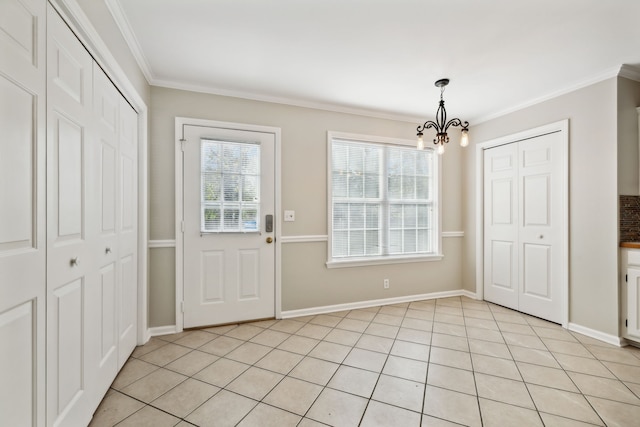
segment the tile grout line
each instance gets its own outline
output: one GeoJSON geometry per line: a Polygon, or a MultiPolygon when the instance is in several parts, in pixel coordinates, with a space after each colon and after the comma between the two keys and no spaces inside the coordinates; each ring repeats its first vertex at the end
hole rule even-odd
{"type": "MultiPolygon", "coordinates": [[[[423,398],[420,413],[421,422],[426,415],[424,412],[424,407],[426,400],[426,390],[427,390],[430,367],[432,363],[439,365],[438,363],[432,362],[432,349],[434,345],[434,334],[436,333],[452,337],[460,337],[448,330],[435,332],[436,324],[450,324],[447,322],[443,323],[435,320],[438,314],[438,308],[453,307],[447,304],[439,304],[441,300],[434,300],[433,311],[431,318],[431,327],[430,331],[422,329],[415,329],[411,327],[403,326],[411,308],[410,303],[402,307],[404,311],[399,325],[395,326],[384,323],[379,323],[375,321],[376,316],[380,314],[389,315],[386,313],[380,313],[382,307],[392,307],[396,305],[379,306],[370,320],[364,321],[360,318],[348,318],[349,314],[355,311],[372,311],[360,309],[346,311],[345,316],[332,316],[341,319],[335,325],[330,327],[325,324],[312,323],[314,319],[320,315],[314,316],[307,316],[301,327],[292,333],[270,328],[280,322],[276,321],[267,327],[256,326],[263,330],[246,339],[240,339],[241,344],[227,352],[222,356],[199,349],[220,337],[237,338],[233,336],[222,335],[211,331],[203,331],[213,336],[212,339],[196,347],[182,344],[176,342],[188,336],[180,337],[172,341],[158,338],[162,343],[151,350],[142,354],[132,355],[131,358],[148,364],[154,367],[152,371],[117,389],[113,388],[113,391],[128,397],[143,404],[141,408],[119,421],[120,423],[142,410],[145,406],[149,406],[171,416],[181,419],[186,422],[186,417],[195,411],[210,399],[217,395],[222,390],[250,399],[257,403],[245,414],[242,419],[246,418],[260,403],[279,409],[292,414],[294,413],[270,404],[263,402],[264,398],[268,395],[287,377],[321,386],[321,390],[316,397],[300,420],[302,422],[321,394],[327,389],[335,390],[355,396],[362,397],[362,396],[330,387],[329,384],[342,366],[347,366],[351,368],[372,372],[367,369],[355,366],[345,365],[344,362],[355,349],[373,352],[377,354],[384,354],[384,361],[379,372],[375,372],[377,375],[376,381],[368,398],[364,409],[360,417],[360,423],[362,423],[370,403],[373,400],[405,410],[415,412],[404,407],[398,406],[385,402],[373,399],[373,395],[381,379],[384,370],[388,363],[394,347],[399,342],[419,344],[419,342],[398,338],[400,332],[403,328],[416,331],[429,332],[430,335],[428,343],[429,347],[427,357],[423,398]],[[213,384],[207,382],[193,377],[221,359],[246,364],[243,362],[225,357],[232,352],[247,343],[268,347],[269,351],[253,363],[249,364],[247,369],[232,379],[223,387],[218,387],[219,390],[184,417],[180,417],[153,405],[152,402],[160,398],[181,385],[189,379],[193,379],[199,382],[217,387],[213,384]],[[330,363],[336,363],[332,361],[309,355],[323,342],[341,345],[346,345],[324,340],[330,333],[337,330],[351,332],[358,334],[358,337],[353,344],[347,345],[349,349],[346,355],[338,365],[336,369],[328,380],[324,385],[294,377],[290,377],[290,373],[298,367],[305,359],[310,358],[330,363]],[[125,388],[158,371],[160,368],[186,377],[177,384],[158,396],[152,401],[147,403],[122,391],[125,388]],[[261,369],[282,376],[277,383],[271,387],[261,399],[257,400],[239,393],[234,392],[226,388],[251,368],[261,369]],[[215,361],[210,363],[191,375],[187,375],[166,366],[195,352],[196,351],[207,354],[217,358],[215,361]],[[269,369],[255,366],[262,360],[275,351],[276,349],[286,353],[296,354],[302,358],[290,369],[284,374],[269,369]],[[159,350],[169,345],[167,344],[173,344],[188,349],[186,353],[162,365],[157,365],[151,362],[148,362],[140,358],[159,350]],[[307,353],[301,354],[277,348],[282,343],[295,336],[313,339],[318,341],[307,353]],[[275,346],[267,345],[251,341],[252,339],[268,330],[285,333],[288,337],[275,346]],[[392,339],[391,346],[388,352],[358,346],[364,338],[364,334],[375,338],[392,339]],[[307,325],[313,325],[328,328],[329,330],[323,337],[319,339],[303,335],[298,335],[298,331],[307,325]],[[375,335],[365,332],[374,324],[388,326],[397,328],[393,338],[382,335],[375,335]],[[361,331],[356,331],[339,328],[338,324],[347,319],[366,322],[366,327],[361,331]]],[[[514,357],[511,346],[526,348],[533,350],[536,348],[528,347],[523,347],[517,344],[509,344],[504,335],[505,331],[511,334],[526,336],[534,336],[541,341],[545,349],[559,366],[559,370],[569,377],[571,383],[579,392],[602,421],[602,418],[600,414],[586,397],[590,396],[612,402],[629,405],[640,406],[635,403],[624,402],[612,399],[598,397],[583,393],[574,380],[568,373],[573,371],[567,371],[562,363],[560,363],[555,353],[551,351],[547,343],[543,340],[566,341],[553,336],[548,336],[540,335],[541,331],[536,328],[545,328],[545,326],[529,322],[528,317],[525,313],[522,317],[526,325],[533,331],[533,335],[524,334],[519,331],[515,331],[503,330],[499,322],[511,324],[519,324],[519,322],[512,322],[507,319],[498,319],[494,316],[502,310],[492,310],[492,304],[483,301],[482,304],[488,308],[487,312],[491,314],[492,322],[494,321],[503,343],[506,347],[520,377],[522,382],[525,384],[529,396],[540,419],[542,414],[547,412],[540,411],[532,396],[528,386],[529,383],[525,381],[517,361],[514,357]]],[[[461,303],[460,308],[464,331],[467,351],[463,353],[468,353],[474,380],[474,385],[480,418],[480,422],[484,423],[482,416],[482,410],[479,403],[478,386],[476,379],[475,363],[472,356],[474,354],[482,355],[482,353],[476,353],[471,351],[469,332],[467,328],[470,327],[468,320],[477,318],[465,316],[465,306],[463,303],[463,298],[457,297],[456,300],[461,303]]],[[[606,365],[602,362],[604,361],[594,354],[591,347],[587,347],[588,343],[583,342],[570,331],[569,331],[572,338],[576,339],[578,344],[591,355],[594,359],[584,358],[588,360],[594,360],[600,363],[615,379],[618,384],[622,384],[631,395],[639,398],[627,384],[606,365]]],[[[599,378],[607,378],[597,375],[575,371],[577,374],[599,378]]],[[[415,381],[392,374],[384,374],[394,378],[410,381],[415,381]]],[[[504,402],[499,400],[487,399],[493,401],[521,408],[521,406],[504,402]]],[[[626,362],[610,361],[616,363],[627,366],[637,366],[626,362]]],[[[556,369],[558,368],[532,363],[533,365],[551,369],[556,369]]],[[[493,342],[489,339],[483,338],[473,338],[483,342],[493,342]]],[[[456,316],[456,314],[445,311],[440,314],[451,316],[456,316]]],[[[459,351],[454,348],[437,346],[437,347],[453,351],[459,351]]],[[[466,308],[470,310],[486,311],[478,307],[476,308],[466,308]]],[[[236,330],[240,325],[236,325],[226,333],[236,330]]],[[[566,391],[555,387],[541,386],[551,389],[566,391]]],[[[562,415],[550,415],[557,416],[567,419],[573,419],[562,415]]],[[[488,357],[502,359],[501,357],[496,357],[492,355],[484,355],[488,357]]],[[[581,357],[568,353],[560,353],[575,357],[581,357]]],[[[494,330],[491,328],[485,328],[480,325],[480,329],[494,330]]],[[[633,357],[640,359],[637,354],[633,353],[633,357]]],[[[323,314],[331,317],[331,312],[323,314]]],[[[415,318],[410,319],[427,320],[423,318],[415,318]]],[[[453,366],[449,366],[458,369],[465,369],[453,366]]],[[[419,311],[430,312],[430,310],[421,310],[419,311]]],[[[486,320],[482,317],[476,317],[479,319],[486,320]]],[[[529,363],[531,362],[520,361],[523,363],[529,363]]],[[[608,347],[602,346],[602,348],[608,349],[608,347]]],[[[496,376],[498,379],[504,377],[496,376]]],[[[410,356],[409,360],[414,360],[410,356]]],[[[487,375],[495,376],[491,374],[484,374],[487,375]]],[[[444,390],[450,390],[445,387],[444,390]]],[[[442,388],[438,386],[433,387],[442,388]]],[[[452,326],[457,324],[453,323],[452,326]]]]}

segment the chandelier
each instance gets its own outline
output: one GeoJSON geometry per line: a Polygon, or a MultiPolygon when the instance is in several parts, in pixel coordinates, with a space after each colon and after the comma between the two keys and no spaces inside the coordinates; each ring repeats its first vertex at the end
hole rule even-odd
{"type": "Polygon", "coordinates": [[[449,142],[449,138],[447,131],[451,126],[456,127],[461,126],[461,134],[460,145],[465,148],[468,144],[468,128],[469,124],[466,120],[464,123],[458,118],[454,118],[448,121],[445,107],[444,106],[443,93],[445,88],[449,83],[449,79],[444,78],[436,81],[435,86],[440,88],[441,92],[439,106],[436,113],[436,121],[427,121],[422,125],[417,127],[417,134],[418,138],[417,145],[417,149],[424,150],[423,132],[425,129],[434,128],[436,131],[436,136],[432,143],[438,145],[437,150],[438,154],[443,154],[445,150],[444,144],[449,142]]]}

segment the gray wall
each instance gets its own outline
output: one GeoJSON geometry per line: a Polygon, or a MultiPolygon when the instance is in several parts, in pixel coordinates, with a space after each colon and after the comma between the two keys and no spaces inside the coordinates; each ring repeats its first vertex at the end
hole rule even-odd
{"type": "MultiPolygon", "coordinates": [[[[568,118],[569,122],[569,256],[569,322],[612,335],[618,335],[618,204],[617,93],[617,78],[612,78],[475,126],[470,133],[472,140],[478,143],[568,118]]],[[[465,289],[475,290],[475,248],[476,242],[475,223],[476,219],[475,196],[475,152],[473,148],[463,154],[466,173],[463,194],[465,216],[464,223],[465,235],[464,244],[463,279],[465,289]]],[[[634,176],[637,181],[637,163],[634,176]]]]}
{"type": "MultiPolygon", "coordinates": [[[[282,236],[327,235],[326,151],[327,147],[327,130],[411,139],[415,138],[416,123],[372,118],[356,115],[156,87],[152,87],[150,115],[150,239],[155,240],[175,239],[174,130],[176,116],[208,119],[280,127],[282,132],[282,208],[296,210],[296,222],[282,224],[282,236]]],[[[326,305],[461,289],[460,265],[462,238],[445,238],[443,244],[445,260],[433,262],[333,269],[326,269],[326,242],[300,243],[283,243],[282,260],[282,310],[291,310],[326,305]],[[390,278],[390,290],[382,290],[382,278],[390,278]]],[[[160,249],[152,249],[150,258],[154,279],[150,286],[150,326],[173,325],[175,309],[173,267],[166,264],[168,254],[173,249],[163,249],[163,256],[153,254],[160,249]]],[[[460,149],[453,137],[443,160],[442,210],[444,231],[462,231],[460,149]]]]}

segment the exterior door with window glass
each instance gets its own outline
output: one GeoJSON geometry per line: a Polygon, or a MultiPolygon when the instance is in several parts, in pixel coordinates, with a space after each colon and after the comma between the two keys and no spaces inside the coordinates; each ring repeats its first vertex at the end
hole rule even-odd
{"type": "Polygon", "coordinates": [[[185,125],[183,129],[184,238],[184,328],[274,317],[275,313],[275,204],[275,135],[271,133],[203,126],[185,125]]]}

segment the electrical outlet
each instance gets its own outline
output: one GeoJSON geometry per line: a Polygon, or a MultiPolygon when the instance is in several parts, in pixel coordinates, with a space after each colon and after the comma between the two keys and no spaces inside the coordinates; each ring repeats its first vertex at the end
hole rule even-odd
{"type": "Polygon", "coordinates": [[[383,284],[384,289],[389,289],[389,284],[390,286],[389,279],[384,279],[383,284]]]}

